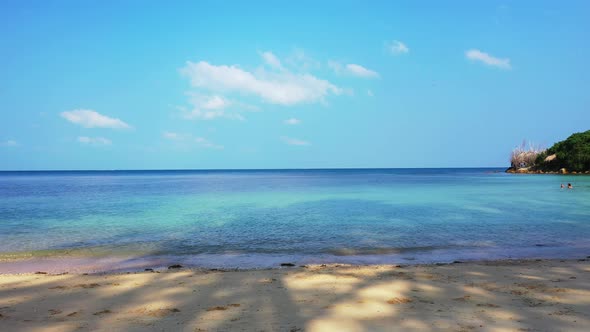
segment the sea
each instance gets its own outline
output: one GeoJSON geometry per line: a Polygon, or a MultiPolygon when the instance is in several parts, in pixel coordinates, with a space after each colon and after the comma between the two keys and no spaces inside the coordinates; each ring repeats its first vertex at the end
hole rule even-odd
{"type": "Polygon", "coordinates": [[[313,169],[281,170],[179,170],[135,171],[46,171],[0,172],[0,273],[30,272],[42,269],[57,271],[127,271],[166,267],[173,264],[191,267],[235,269],[277,268],[284,264],[406,264],[445,263],[459,261],[534,258],[583,258],[590,255],[590,176],[558,175],[506,174],[502,168],[442,168],[438,169],[313,169]],[[571,182],[573,189],[559,187],[571,182]]]}

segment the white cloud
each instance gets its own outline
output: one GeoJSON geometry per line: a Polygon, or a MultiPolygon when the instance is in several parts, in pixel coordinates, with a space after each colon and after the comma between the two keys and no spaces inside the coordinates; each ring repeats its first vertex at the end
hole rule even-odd
{"type": "Polygon", "coordinates": [[[387,43],[386,42],[386,47],[393,55],[397,55],[404,54],[409,52],[409,49],[403,42],[395,40],[394,41],[387,43]]]}
{"type": "Polygon", "coordinates": [[[287,137],[282,135],[281,140],[287,144],[291,145],[302,146],[306,146],[311,144],[310,142],[302,140],[295,138],[287,137]]]}
{"type": "Polygon", "coordinates": [[[368,78],[375,78],[380,77],[378,73],[374,71],[357,64],[346,64],[346,69],[352,74],[359,77],[368,78]]]}
{"type": "Polygon", "coordinates": [[[493,56],[489,54],[476,49],[467,50],[465,54],[468,60],[474,61],[478,61],[483,63],[487,65],[497,67],[503,69],[511,69],[510,59],[506,58],[498,58],[493,56]]]}
{"type": "Polygon", "coordinates": [[[207,109],[222,109],[228,107],[231,103],[227,100],[220,96],[216,95],[209,97],[201,106],[202,108],[207,109]]]}
{"type": "Polygon", "coordinates": [[[233,105],[233,103],[224,97],[217,95],[208,96],[199,94],[191,93],[189,101],[193,108],[189,110],[185,107],[179,107],[179,109],[182,113],[182,115],[185,119],[196,120],[210,120],[221,117],[230,119],[243,120],[244,118],[238,113],[227,112],[225,109],[233,105]]]}
{"type": "Polygon", "coordinates": [[[0,146],[7,147],[15,147],[19,145],[17,141],[10,139],[2,142],[0,142],[0,146]]]}
{"type": "Polygon", "coordinates": [[[295,118],[292,118],[285,120],[284,123],[290,125],[297,125],[301,123],[301,120],[295,118]]]}
{"type": "Polygon", "coordinates": [[[164,138],[171,140],[178,140],[182,139],[182,135],[181,135],[177,133],[171,132],[164,132],[163,135],[164,138]]]}
{"type": "Polygon", "coordinates": [[[110,145],[112,144],[111,140],[108,139],[103,137],[93,137],[82,136],[78,137],[78,142],[85,144],[100,146],[101,145],[110,145]]]}
{"type": "Polygon", "coordinates": [[[373,94],[372,90],[368,89],[370,90],[367,90],[367,94],[369,97],[373,97],[374,96],[374,92],[373,94]]]}
{"type": "Polygon", "coordinates": [[[221,145],[216,144],[202,137],[196,137],[194,140],[199,146],[205,148],[218,149],[222,149],[225,148],[221,145]]]}
{"type": "Polygon", "coordinates": [[[123,129],[127,129],[132,128],[128,124],[117,118],[112,118],[101,114],[93,110],[77,109],[78,110],[66,111],[61,113],[60,115],[67,120],[75,124],[77,124],[87,128],[104,128],[123,129]]]}
{"type": "Polygon", "coordinates": [[[191,134],[184,134],[172,132],[164,132],[162,136],[166,139],[169,140],[180,142],[191,145],[193,144],[197,146],[202,148],[215,149],[222,149],[225,147],[222,145],[216,144],[203,137],[195,137],[191,134]]]}
{"type": "Polygon", "coordinates": [[[261,55],[266,63],[273,68],[278,69],[282,69],[282,65],[280,60],[271,52],[267,51],[268,52],[263,52],[261,55]]]}
{"type": "Polygon", "coordinates": [[[242,69],[234,65],[213,65],[204,61],[195,63],[188,61],[185,67],[181,69],[182,74],[188,77],[193,87],[216,92],[240,93],[246,95],[254,95],[269,103],[287,106],[304,103],[322,102],[330,94],[341,94],[342,90],[327,80],[323,80],[309,74],[296,74],[286,70],[278,72],[269,72],[263,69],[251,72],[242,69]]]}
{"type": "Polygon", "coordinates": [[[378,73],[374,71],[357,64],[348,64],[344,65],[337,61],[329,60],[328,63],[328,67],[332,69],[335,73],[340,74],[347,74],[359,77],[366,78],[375,78],[380,77],[378,73]]]}

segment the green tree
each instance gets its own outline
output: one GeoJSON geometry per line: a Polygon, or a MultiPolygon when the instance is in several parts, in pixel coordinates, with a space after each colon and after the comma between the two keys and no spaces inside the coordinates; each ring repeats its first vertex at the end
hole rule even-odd
{"type": "Polygon", "coordinates": [[[590,130],[587,131],[573,134],[565,140],[555,144],[544,153],[538,156],[536,161],[537,167],[535,168],[542,170],[556,170],[561,168],[565,168],[569,171],[577,171],[577,172],[590,170],[590,130]],[[553,154],[557,155],[554,161],[545,162],[546,157],[553,154]]]}

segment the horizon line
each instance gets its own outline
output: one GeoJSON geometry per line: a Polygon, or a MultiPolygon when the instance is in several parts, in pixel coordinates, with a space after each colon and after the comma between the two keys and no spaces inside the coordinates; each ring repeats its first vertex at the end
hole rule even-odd
{"type": "Polygon", "coordinates": [[[195,169],[190,168],[150,169],[50,169],[16,170],[0,170],[0,172],[114,172],[137,171],[274,171],[305,170],[370,170],[405,169],[488,169],[505,168],[505,166],[467,166],[463,167],[327,167],[293,168],[193,168],[195,169]]]}

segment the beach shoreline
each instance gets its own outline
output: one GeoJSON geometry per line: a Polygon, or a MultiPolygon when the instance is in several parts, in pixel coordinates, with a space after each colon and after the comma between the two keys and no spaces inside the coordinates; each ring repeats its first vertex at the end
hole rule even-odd
{"type": "Polygon", "coordinates": [[[183,268],[136,272],[81,274],[52,274],[48,273],[0,274],[0,329],[9,331],[150,330],[215,331],[237,330],[254,331],[411,331],[436,330],[469,331],[505,330],[516,331],[584,331],[590,322],[590,258],[565,260],[503,260],[421,265],[353,265],[331,264],[244,270],[192,269],[183,268]]]}
{"type": "Polygon", "coordinates": [[[228,252],[230,253],[182,255],[160,255],[117,252],[103,252],[99,254],[94,251],[72,251],[66,254],[50,255],[0,255],[0,274],[8,274],[31,273],[41,271],[54,274],[69,273],[111,273],[140,272],[146,269],[165,270],[170,266],[177,265],[196,270],[216,269],[221,270],[239,270],[243,271],[278,268],[283,264],[306,265],[338,264],[356,266],[421,265],[449,264],[456,261],[469,262],[546,259],[577,259],[586,257],[590,252],[590,245],[584,242],[568,246],[557,246],[538,244],[522,248],[470,247],[429,250],[391,250],[387,252],[373,254],[353,252],[341,254],[273,254],[228,252]]]}

